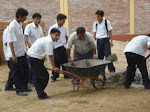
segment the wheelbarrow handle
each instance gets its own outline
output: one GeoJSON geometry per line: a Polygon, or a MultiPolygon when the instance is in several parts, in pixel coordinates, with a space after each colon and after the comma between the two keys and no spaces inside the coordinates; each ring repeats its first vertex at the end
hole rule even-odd
{"type": "MultiPolygon", "coordinates": [[[[56,73],[60,73],[70,77],[74,77],[81,78],[81,77],[69,72],[66,72],[68,71],[58,69],[58,72],[56,73]]],[[[52,71],[54,71],[50,68],[45,68],[52,71]]]]}

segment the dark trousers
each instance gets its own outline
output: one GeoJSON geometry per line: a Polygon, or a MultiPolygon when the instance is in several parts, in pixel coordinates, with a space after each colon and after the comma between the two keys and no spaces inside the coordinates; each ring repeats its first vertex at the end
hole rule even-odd
{"type": "MultiPolygon", "coordinates": [[[[72,61],[77,61],[85,59],[93,59],[93,49],[92,49],[87,53],[82,55],[80,54],[74,50],[73,56],[74,60],[72,61]]],[[[80,79],[75,77],[74,80],[76,81],[80,81],[80,79]]]]}
{"type": "Polygon", "coordinates": [[[29,67],[29,82],[30,84],[34,84],[35,80],[35,75],[34,75],[31,67],[29,67]]]}
{"type": "Polygon", "coordinates": [[[84,59],[92,59],[93,57],[93,50],[91,49],[88,53],[84,54],[80,54],[74,50],[73,56],[74,60],[72,61],[78,61],[84,59]]]}
{"type": "Polygon", "coordinates": [[[44,65],[44,61],[42,60],[41,60],[34,58],[30,57],[29,59],[29,63],[33,73],[34,76],[35,74],[34,78],[35,76],[35,80],[34,85],[38,95],[38,97],[43,97],[47,94],[44,92],[44,90],[46,87],[48,83],[49,79],[49,74],[47,70],[44,65]]]}
{"type": "Polygon", "coordinates": [[[124,81],[125,86],[130,86],[134,80],[136,70],[136,66],[138,67],[142,75],[143,83],[143,85],[148,85],[150,82],[148,78],[148,74],[147,70],[146,61],[145,57],[141,56],[140,55],[129,52],[125,53],[125,54],[127,61],[128,65],[127,67],[126,78],[125,83],[124,81]]]}
{"type": "MultiPolygon", "coordinates": [[[[31,67],[30,66],[29,64],[29,79],[28,79],[30,84],[34,84],[35,80],[35,75],[34,75],[31,67]]],[[[28,58],[28,64],[29,62],[29,56],[28,58]]]]}
{"type": "MultiPolygon", "coordinates": [[[[60,46],[62,47],[59,47],[55,49],[54,50],[54,62],[56,67],[60,69],[61,65],[62,67],[63,71],[64,70],[66,69],[62,66],[64,63],[68,63],[68,59],[66,51],[66,48],[64,46],[60,46]]],[[[56,80],[59,76],[59,73],[53,72],[52,71],[53,76],[52,77],[51,76],[52,80],[56,80]]],[[[69,78],[66,76],[64,76],[64,78],[69,78]]]]}
{"type": "MultiPolygon", "coordinates": [[[[100,59],[104,59],[104,56],[107,57],[110,55],[111,55],[111,51],[109,39],[105,39],[101,40],[102,39],[97,39],[97,48],[98,58],[100,59]]],[[[115,72],[115,68],[113,64],[114,63],[110,63],[109,65],[108,63],[108,68],[110,72],[115,72]]]]}
{"type": "Polygon", "coordinates": [[[10,60],[8,61],[7,62],[8,66],[10,70],[9,73],[7,82],[5,86],[5,88],[13,88],[13,83],[14,85],[13,80],[13,75],[11,70],[12,66],[11,68],[11,64],[10,60]]]}
{"type": "Polygon", "coordinates": [[[28,82],[28,78],[29,68],[26,56],[21,56],[23,57],[17,57],[17,63],[15,63],[11,60],[13,59],[10,59],[11,65],[12,69],[11,67],[11,72],[13,76],[13,81],[16,88],[16,92],[19,93],[17,92],[22,92],[26,89],[27,89],[28,82]]]}

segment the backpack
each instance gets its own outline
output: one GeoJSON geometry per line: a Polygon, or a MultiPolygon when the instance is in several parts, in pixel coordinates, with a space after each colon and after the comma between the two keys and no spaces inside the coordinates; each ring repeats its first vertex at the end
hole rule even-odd
{"type": "MultiPolygon", "coordinates": [[[[108,37],[109,36],[108,32],[107,21],[105,18],[105,25],[107,32],[108,37]]],[[[98,23],[96,23],[96,33],[97,31],[97,27],[98,23]]]]}

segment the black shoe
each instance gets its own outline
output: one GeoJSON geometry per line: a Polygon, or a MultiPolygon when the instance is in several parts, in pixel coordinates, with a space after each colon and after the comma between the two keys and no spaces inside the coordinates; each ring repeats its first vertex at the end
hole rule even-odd
{"type": "Polygon", "coordinates": [[[12,84],[10,84],[6,83],[5,85],[5,89],[3,90],[8,91],[15,91],[15,87],[14,89],[12,84]]]}
{"type": "Polygon", "coordinates": [[[16,94],[20,96],[27,96],[27,93],[23,92],[17,92],[16,94]]]}
{"type": "Polygon", "coordinates": [[[15,91],[16,89],[12,87],[5,87],[5,91],[15,91]]]}
{"type": "Polygon", "coordinates": [[[33,90],[29,88],[28,88],[23,91],[27,92],[31,92],[33,90]]]}
{"type": "Polygon", "coordinates": [[[131,86],[129,86],[125,83],[123,83],[124,89],[127,89],[131,86]]]}
{"type": "Polygon", "coordinates": [[[149,85],[145,85],[145,89],[150,89],[150,83],[149,85]]]}
{"type": "Polygon", "coordinates": [[[53,98],[51,96],[47,96],[47,95],[43,97],[38,97],[38,100],[51,99],[53,98]]]}

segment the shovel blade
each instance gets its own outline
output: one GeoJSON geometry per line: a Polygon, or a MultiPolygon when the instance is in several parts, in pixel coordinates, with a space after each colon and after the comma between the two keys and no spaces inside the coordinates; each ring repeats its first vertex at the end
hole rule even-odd
{"type": "Polygon", "coordinates": [[[118,61],[117,55],[115,54],[113,54],[107,57],[106,57],[105,61],[106,60],[113,62],[118,61]]]}

